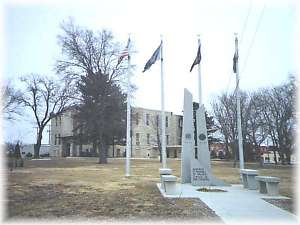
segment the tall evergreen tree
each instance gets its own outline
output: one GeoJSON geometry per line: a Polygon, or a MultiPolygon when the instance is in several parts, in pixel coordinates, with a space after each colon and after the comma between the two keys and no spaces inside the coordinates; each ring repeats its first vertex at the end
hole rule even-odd
{"type": "Polygon", "coordinates": [[[108,80],[108,75],[97,73],[91,73],[81,78],[83,79],[78,83],[78,89],[82,95],[82,100],[81,104],[77,106],[77,113],[75,114],[75,118],[78,122],[78,126],[75,128],[84,131],[80,133],[81,137],[89,143],[92,143],[94,147],[98,150],[99,156],[99,163],[107,163],[107,159],[108,145],[111,144],[111,140],[115,137],[125,136],[126,114],[126,107],[125,102],[126,96],[121,92],[121,88],[116,84],[111,84],[108,80]]]}

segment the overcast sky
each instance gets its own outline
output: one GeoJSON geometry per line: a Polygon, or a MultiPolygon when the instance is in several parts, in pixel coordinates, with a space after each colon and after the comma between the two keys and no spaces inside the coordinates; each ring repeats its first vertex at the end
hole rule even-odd
{"type": "MultiPolygon", "coordinates": [[[[240,73],[241,77],[240,86],[242,90],[250,90],[277,85],[287,80],[288,73],[296,73],[296,8],[295,1],[233,0],[223,1],[209,0],[211,1],[189,0],[182,1],[160,0],[143,1],[133,0],[100,0],[96,1],[46,1],[42,4],[37,1],[6,1],[2,4],[4,37],[3,72],[3,78],[16,80],[19,76],[34,73],[49,75],[53,74],[53,67],[55,60],[59,58],[61,52],[57,42],[57,36],[60,32],[59,24],[70,17],[74,18],[75,24],[95,30],[107,29],[111,30],[118,41],[126,45],[128,33],[130,33],[137,52],[132,58],[132,63],[136,65],[133,81],[138,88],[134,96],[134,106],[156,109],[160,109],[160,67],[158,62],[152,66],[150,70],[141,73],[146,62],[160,43],[160,34],[163,35],[164,45],[165,79],[165,110],[181,113],[183,104],[183,89],[188,88],[194,95],[194,99],[198,100],[197,83],[197,70],[188,72],[197,52],[197,34],[200,34],[202,46],[202,59],[201,63],[202,71],[203,99],[206,108],[210,110],[210,103],[214,97],[225,91],[233,91],[235,83],[235,77],[232,71],[232,61],[234,50],[234,33],[238,32],[240,41],[240,73]]],[[[29,117],[25,121],[21,120],[12,124],[5,123],[5,140],[12,140],[21,139],[26,143],[33,143],[35,139],[34,125],[29,117]]],[[[47,135],[42,142],[48,143],[47,135]]]]}

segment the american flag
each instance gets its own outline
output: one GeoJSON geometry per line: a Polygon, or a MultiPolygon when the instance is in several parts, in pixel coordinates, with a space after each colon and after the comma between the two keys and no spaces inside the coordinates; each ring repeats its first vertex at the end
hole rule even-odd
{"type": "Polygon", "coordinates": [[[130,38],[128,38],[127,46],[125,48],[121,53],[118,60],[118,64],[120,64],[126,56],[127,57],[129,58],[130,57],[129,54],[129,49],[128,51],[130,43],[130,38]]]}

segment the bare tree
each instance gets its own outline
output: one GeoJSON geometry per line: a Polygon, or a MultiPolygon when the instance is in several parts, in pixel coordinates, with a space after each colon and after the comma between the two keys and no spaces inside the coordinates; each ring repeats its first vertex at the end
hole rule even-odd
{"type": "Polygon", "coordinates": [[[260,105],[261,103],[259,98],[259,94],[255,91],[251,96],[250,102],[249,104],[249,108],[248,113],[249,111],[248,122],[249,130],[247,134],[247,138],[251,141],[250,142],[254,144],[256,150],[258,150],[258,148],[266,139],[268,135],[268,127],[266,126],[266,122],[262,113],[260,109],[260,105]]]}
{"type": "MultiPolygon", "coordinates": [[[[107,163],[107,158],[108,144],[113,139],[113,135],[117,133],[115,124],[123,124],[121,114],[126,116],[124,105],[125,99],[120,86],[121,80],[126,68],[123,61],[119,61],[120,51],[120,45],[114,41],[112,33],[106,30],[95,33],[91,30],[74,25],[72,20],[61,25],[62,33],[58,38],[62,51],[62,58],[57,61],[56,67],[56,71],[63,76],[72,80],[72,84],[78,91],[76,96],[79,101],[78,110],[82,128],[85,133],[87,141],[91,141],[94,147],[98,147],[99,157],[99,163],[107,163]],[[112,128],[115,132],[110,132],[112,128]]],[[[121,129],[123,125],[118,128],[121,129]]]]}
{"type": "MultiPolygon", "coordinates": [[[[217,123],[217,126],[222,134],[224,139],[226,155],[229,153],[229,146],[232,150],[234,161],[234,166],[236,166],[236,163],[239,156],[239,152],[237,150],[237,124],[236,98],[233,92],[233,94],[226,95],[228,94],[223,94],[220,96],[212,103],[213,113],[217,123]]],[[[241,91],[240,95],[241,101],[241,120],[243,139],[243,147],[249,146],[249,140],[247,139],[249,132],[249,120],[250,116],[249,112],[250,108],[249,101],[249,97],[247,93],[241,91]]],[[[251,143],[250,147],[244,148],[245,154],[246,159],[251,158],[251,143]]]]}
{"type": "MultiPolygon", "coordinates": [[[[284,164],[285,161],[290,164],[290,156],[294,148],[295,126],[295,95],[296,89],[294,77],[290,77],[288,82],[273,88],[267,88],[256,91],[249,94],[243,93],[241,95],[241,112],[242,124],[243,142],[246,159],[250,159],[254,155],[253,148],[257,154],[261,153],[259,151],[261,144],[265,142],[268,138],[271,138],[273,145],[273,150],[275,157],[275,162],[277,163],[275,152],[277,149],[284,164]]],[[[223,94],[216,100],[212,104],[215,117],[216,118],[221,132],[225,140],[226,145],[234,144],[235,162],[237,157],[236,144],[237,135],[236,124],[236,104],[234,95],[227,95],[223,94]]]]}
{"type": "Polygon", "coordinates": [[[262,119],[262,126],[266,129],[267,135],[266,139],[271,138],[273,145],[272,150],[274,154],[275,165],[276,163],[277,165],[277,158],[276,153],[278,149],[278,144],[276,131],[274,127],[274,121],[270,108],[270,100],[271,90],[266,88],[258,91],[253,94],[253,103],[255,106],[256,110],[262,119]]]}
{"type": "Polygon", "coordinates": [[[112,82],[119,81],[120,77],[124,74],[126,67],[122,64],[123,61],[119,62],[120,50],[120,44],[114,41],[112,33],[106,30],[102,30],[101,32],[95,33],[91,30],[77,26],[76,27],[71,19],[69,22],[62,23],[61,28],[64,34],[58,35],[59,43],[62,49],[62,59],[57,60],[56,69],[58,73],[73,79],[73,80],[77,81],[88,74],[104,74],[108,75],[108,82],[112,82]]]}
{"type": "Polygon", "coordinates": [[[21,82],[23,83],[25,88],[22,92],[22,95],[20,96],[20,100],[24,106],[29,108],[34,115],[38,130],[37,131],[37,138],[36,143],[34,149],[34,158],[38,158],[42,139],[43,132],[46,126],[50,120],[63,112],[69,106],[70,102],[70,96],[72,96],[72,89],[69,87],[67,82],[57,81],[53,81],[55,79],[44,76],[36,75],[32,74],[32,75],[21,78],[21,82]]]}
{"type": "Polygon", "coordinates": [[[1,89],[2,105],[2,111],[4,118],[5,119],[10,120],[14,120],[16,115],[17,116],[20,115],[20,103],[21,105],[20,99],[21,93],[17,91],[12,87],[10,83],[9,83],[1,87],[1,89]]]}
{"type": "Polygon", "coordinates": [[[227,154],[228,156],[229,150],[229,146],[233,150],[234,164],[235,167],[237,158],[236,143],[237,132],[236,127],[236,105],[233,94],[231,95],[222,94],[222,95],[217,98],[212,104],[213,112],[217,122],[217,125],[220,131],[224,138],[226,155],[227,154]]]}
{"type": "Polygon", "coordinates": [[[212,104],[213,109],[213,113],[216,119],[217,123],[216,125],[218,129],[223,136],[224,137],[225,149],[225,155],[227,159],[228,159],[230,155],[229,146],[231,141],[230,130],[230,126],[227,120],[226,119],[226,110],[224,106],[223,108],[217,100],[215,100],[212,104]]]}
{"type": "Polygon", "coordinates": [[[296,126],[295,109],[296,88],[295,79],[292,75],[289,79],[289,81],[282,85],[273,88],[268,90],[266,89],[261,92],[261,102],[263,110],[263,115],[267,123],[269,130],[269,134],[272,140],[274,148],[278,150],[281,159],[281,163],[284,164],[285,162],[290,163],[290,157],[293,149],[294,143],[296,126]]]}

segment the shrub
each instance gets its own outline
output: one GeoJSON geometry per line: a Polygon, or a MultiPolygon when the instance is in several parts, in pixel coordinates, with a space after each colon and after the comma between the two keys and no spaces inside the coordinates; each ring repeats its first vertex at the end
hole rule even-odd
{"type": "Polygon", "coordinates": [[[25,158],[32,158],[32,153],[28,152],[25,156],[27,157],[25,158]]]}

